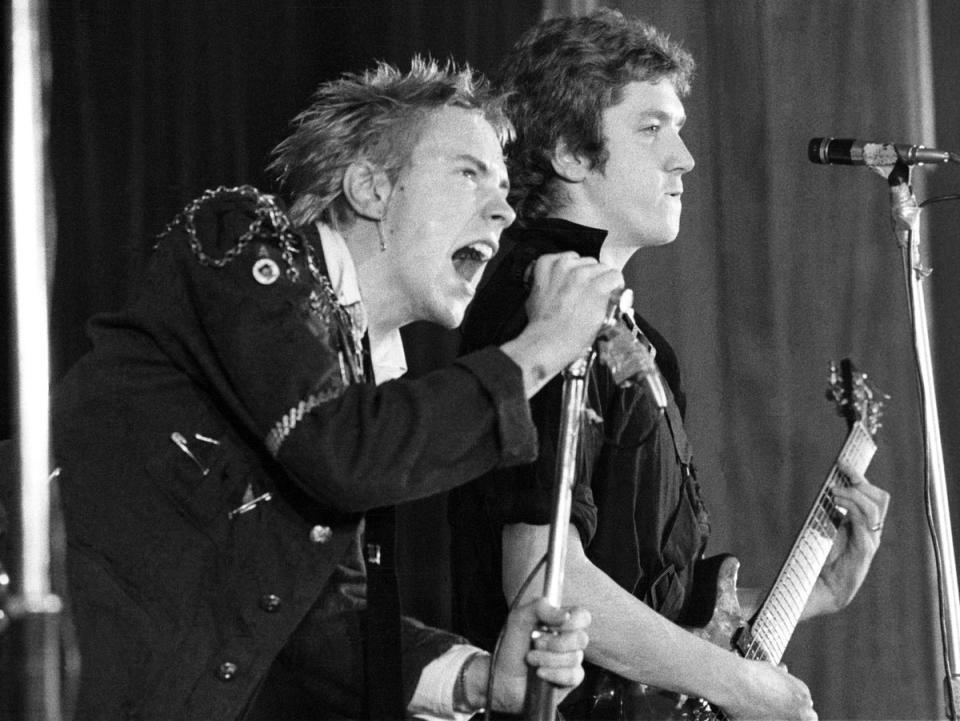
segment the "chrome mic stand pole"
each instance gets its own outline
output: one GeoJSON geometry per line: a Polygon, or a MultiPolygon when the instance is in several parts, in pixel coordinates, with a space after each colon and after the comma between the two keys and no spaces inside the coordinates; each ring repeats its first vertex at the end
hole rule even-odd
{"type": "MultiPolygon", "coordinates": [[[[593,347],[565,369],[561,405],[560,430],[553,492],[550,535],[549,536],[543,595],[552,606],[559,607],[562,603],[562,594],[572,500],[572,491],[577,479],[577,466],[588,373],[597,354],[593,347]]],[[[557,703],[553,686],[531,673],[526,701],[526,718],[530,721],[555,721],[557,713],[557,703]]],[[[621,289],[611,294],[606,315],[598,340],[617,326],[625,309],[632,313],[633,293],[628,289],[621,289]]]]}
{"type": "Polygon", "coordinates": [[[42,0],[14,0],[11,9],[11,105],[9,167],[13,252],[13,277],[17,348],[18,430],[20,466],[20,561],[8,610],[13,623],[8,633],[16,638],[22,656],[21,698],[17,699],[23,718],[44,721],[56,721],[61,718],[61,703],[59,627],[60,599],[51,592],[50,557],[49,349],[46,253],[52,233],[46,186],[45,142],[47,125],[44,111],[45,25],[45,6],[42,0]]]}
{"type": "Polygon", "coordinates": [[[910,187],[910,168],[899,160],[888,177],[890,192],[893,229],[902,252],[904,272],[907,286],[913,337],[918,367],[918,382],[923,408],[926,486],[936,565],[940,582],[941,629],[945,659],[945,693],[948,719],[956,719],[960,703],[960,635],[957,630],[960,619],[960,599],[951,525],[945,468],[940,432],[923,282],[931,272],[922,266],[919,229],[920,209],[910,187]]]}
{"type": "MultiPolygon", "coordinates": [[[[576,481],[578,455],[582,414],[584,403],[587,374],[595,353],[592,348],[566,368],[563,375],[562,410],[552,505],[552,521],[549,538],[543,595],[552,606],[559,607],[562,603],[562,593],[567,544],[567,538],[572,502],[572,490],[576,481]]],[[[530,721],[552,721],[556,720],[557,702],[554,687],[548,682],[532,674],[528,686],[526,718],[530,721]]]]}

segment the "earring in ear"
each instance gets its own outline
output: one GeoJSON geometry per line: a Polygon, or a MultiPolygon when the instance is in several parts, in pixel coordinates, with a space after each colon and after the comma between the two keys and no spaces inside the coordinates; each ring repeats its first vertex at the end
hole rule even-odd
{"type": "Polygon", "coordinates": [[[376,223],[376,227],[378,232],[380,251],[383,252],[386,250],[386,246],[385,239],[382,228],[382,220],[377,218],[376,223]]]}

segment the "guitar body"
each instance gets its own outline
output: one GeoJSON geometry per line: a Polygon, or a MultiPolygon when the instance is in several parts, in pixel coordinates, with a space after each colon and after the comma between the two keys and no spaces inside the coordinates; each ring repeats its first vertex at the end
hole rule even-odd
{"type": "MultiPolygon", "coordinates": [[[[596,674],[589,701],[578,704],[576,708],[564,710],[564,717],[570,719],[593,719],[615,721],[705,721],[718,718],[718,711],[702,699],[689,697],[623,678],[594,668],[596,674]]],[[[737,641],[747,627],[737,596],[737,579],[740,563],[734,556],[725,554],[704,559],[698,563],[693,590],[686,606],[682,623],[693,634],[725,649],[735,650],[737,641]]]]}
{"type": "MultiPolygon", "coordinates": [[[[791,550],[765,600],[748,625],[739,604],[736,588],[739,563],[732,555],[721,555],[702,560],[696,565],[694,583],[681,622],[690,632],[720,647],[734,651],[748,659],[779,663],[830,550],[844,516],[833,500],[833,489],[851,483],[835,463],[828,474],[791,550]]],[[[714,708],[705,700],[668,692],[597,669],[591,681],[591,694],[564,714],[572,719],[712,721],[725,718],[722,710],[714,708]]],[[[880,426],[878,421],[885,398],[867,383],[866,375],[857,371],[848,359],[844,359],[839,369],[831,363],[828,397],[834,399],[839,414],[848,420],[849,433],[837,459],[860,472],[865,472],[876,449],[873,438],[880,426]]]]}

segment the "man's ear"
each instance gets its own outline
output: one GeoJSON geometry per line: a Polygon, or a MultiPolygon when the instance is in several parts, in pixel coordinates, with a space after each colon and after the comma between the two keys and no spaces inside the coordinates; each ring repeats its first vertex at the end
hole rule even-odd
{"type": "Polygon", "coordinates": [[[345,171],[343,181],[343,190],[345,198],[357,215],[373,220],[378,220],[383,217],[392,186],[386,172],[366,160],[361,159],[350,164],[345,171]]]}
{"type": "Polygon", "coordinates": [[[569,182],[578,183],[583,181],[592,168],[585,157],[570,150],[565,140],[560,138],[556,144],[551,160],[554,171],[563,179],[569,182]]]}

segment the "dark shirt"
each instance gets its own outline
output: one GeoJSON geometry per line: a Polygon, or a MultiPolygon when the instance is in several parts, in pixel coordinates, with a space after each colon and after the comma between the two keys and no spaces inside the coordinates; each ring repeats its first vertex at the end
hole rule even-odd
{"type": "MultiPolygon", "coordinates": [[[[683,399],[677,360],[671,346],[639,315],[636,322],[656,348],[656,360],[670,388],[667,413],[660,415],[640,384],[619,388],[604,365],[595,362],[588,378],[586,418],[571,517],[591,561],[620,585],[673,620],[680,614],[688,591],[693,564],[703,551],[709,526],[693,475],[691,455],[678,405],[683,399]]],[[[510,523],[550,524],[563,380],[557,377],[530,402],[539,433],[540,453],[535,463],[498,470],[450,493],[449,516],[453,531],[454,627],[479,645],[492,646],[507,611],[501,580],[502,528],[510,523]]],[[[597,258],[606,232],[555,219],[530,222],[526,227],[509,229],[505,234],[504,255],[476,296],[463,328],[464,352],[516,336],[526,324],[524,270],[533,258],[543,253],[569,250],[597,258]]]]}
{"type": "MultiPolygon", "coordinates": [[[[286,218],[268,196],[246,189],[215,193],[193,205],[156,246],[140,291],[124,311],[95,319],[90,326],[94,347],[71,371],[56,393],[53,448],[59,465],[68,542],[68,576],[82,659],[78,719],[237,719],[284,648],[294,661],[306,642],[301,631],[310,613],[337,619],[363,602],[364,570],[359,551],[364,511],[437,493],[505,463],[533,460],[536,443],[519,368],[497,349],[487,349],[414,381],[398,380],[375,386],[364,380],[350,321],[332,294],[319,250],[287,226],[286,218]]],[[[404,688],[408,700],[423,666],[459,639],[453,635],[409,625],[405,631],[404,688]]],[[[319,653],[330,668],[329,699],[346,693],[357,658],[356,623],[343,621],[338,643],[319,638],[319,653]]]]}

